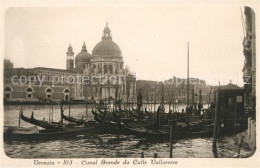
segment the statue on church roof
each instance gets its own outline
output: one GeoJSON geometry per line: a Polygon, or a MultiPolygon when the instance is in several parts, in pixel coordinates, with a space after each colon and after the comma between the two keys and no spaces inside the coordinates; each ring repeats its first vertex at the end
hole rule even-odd
{"type": "Polygon", "coordinates": [[[123,70],[120,68],[117,70],[119,75],[123,75],[123,70]]]}
{"type": "Polygon", "coordinates": [[[97,66],[94,70],[94,74],[98,74],[99,72],[99,68],[97,66]]]}
{"type": "Polygon", "coordinates": [[[83,70],[83,74],[89,75],[90,73],[91,75],[91,69],[87,68],[83,70]]]}

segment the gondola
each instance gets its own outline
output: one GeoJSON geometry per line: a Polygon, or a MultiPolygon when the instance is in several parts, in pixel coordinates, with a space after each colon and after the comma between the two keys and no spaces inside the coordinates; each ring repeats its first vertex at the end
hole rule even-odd
{"type": "MultiPolygon", "coordinates": [[[[120,131],[124,134],[129,134],[134,135],[138,137],[150,138],[154,140],[164,140],[170,138],[170,129],[151,129],[143,127],[139,127],[135,128],[122,124],[119,125],[120,131]]],[[[209,137],[212,135],[212,131],[210,130],[201,129],[200,131],[185,130],[178,130],[174,129],[172,133],[174,137],[174,139],[194,138],[197,137],[209,137]]]]}
{"type": "Polygon", "coordinates": [[[139,123],[127,123],[121,122],[121,118],[120,115],[113,111],[113,114],[114,122],[117,124],[113,126],[117,126],[122,134],[129,134],[134,135],[138,137],[150,137],[159,136],[159,138],[164,138],[169,136],[169,134],[167,131],[161,130],[150,130],[150,129],[146,127],[148,127],[152,125],[152,123],[146,123],[146,122],[141,124],[139,123]]]}
{"type": "Polygon", "coordinates": [[[100,124],[97,124],[97,123],[87,127],[63,127],[59,129],[45,129],[43,130],[33,131],[33,129],[28,129],[28,131],[18,132],[6,131],[4,134],[4,140],[40,140],[59,139],[63,139],[68,138],[73,136],[98,133],[101,129],[101,128],[100,124]]]}
{"type": "MultiPolygon", "coordinates": [[[[110,128],[119,128],[119,133],[122,134],[130,135],[134,135],[138,137],[150,138],[158,140],[164,140],[170,137],[170,129],[169,125],[160,129],[155,129],[151,128],[151,125],[153,125],[153,121],[143,121],[143,123],[127,123],[123,122],[119,119],[119,115],[114,112],[113,114],[112,112],[113,120],[107,120],[102,114],[95,112],[92,108],[92,112],[96,121],[110,128]]],[[[202,129],[198,130],[193,130],[188,126],[183,123],[177,122],[175,126],[174,127],[173,134],[176,139],[192,137],[209,136],[211,135],[211,132],[207,130],[202,129]]]]}
{"type": "MultiPolygon", "coordinates": [[[[142,118],[151,118],[153,114],[154,113],[149,112],[145,110],[146,111],[140,111],[140,114],[142,118]]],[[[130,115],[135,118],[138,118],[138,115],[135,114],[138,114],[138,110],[136,109],[131,109],[133,110],[129,112],[130,115]]]]}
{"type": "Polygon", "coordinates": [[[109,112],[110,111],[99,109],[101,108],[95,108],[98,109],[98,112],[103,115],[107,115],[109,112]]]}
{"type": "MultiPolygon", "coordinates": [[[[142,122],[144,123],[124,123],[118,122],[118,125],[121,131],[125,134],[132,134],[136,136],[148,138],[159,139],[166,139],[170,137],[170,127],[168,124],[163,127],[159,129],[154,129],[150,126],[153,125],[153,121],[147,120],[146,120],[142,122]]],[[[172,132],[176,139],[183,138],[191,137],[210,136],[212,132],[212,131],[209,130],[202,127],[198,129],[193,129],[189,126],[184,123],[180,122],[176,122],[174,126],[173,132],[172,132]]]]}
{"type": "Polygon", "coordinates": [[[87,122],[81,119],[76,119],[72,117],[65,116],[64,114],[64,110],[61,109],[61,114],[62,118],[70,122],[77,123],[75,124],[82,125],[87,123],[87,122]]]}
{"type": "Polygon", "coordinates": [[[103,104],[98,104],[97,106],[96,104],[96,109],[103,110],[107,110],[108,108],[108,106],[103,104]]]}
{"type": "Polygon", "coordinates": [[[167,130],[152,130],[148,128],[144,127],[131,127],[126,124],[120,123],[118,123],[119,128],[121,133],[126,134],[135,135],[137,137],[149,138],[158,139],[164,139],[169,137],[169,131],[167,130]]]}
{"type": "Polygon", "coordinates": [[[103,115],[96,112],[92,109],[92,114],[94,115],[94,119],[98,122],[103,124],[104,125],[115,128],[118,128],[120,130],[120,134],[131,134],[139,136],[144,136],[148,134],[146,133],[150,130],[145,129],[141,130],[139,127],[139,129],[135,128],[131,128],[126,126],[122,123],[120,121],[118,118],[118,116],[114,111],[113,114],[114,121],[110,120],[105,120],[103,115]]]}
{"type": "Polygon", "coordinates": [[[101,124],[114,127],[117,128],[118,126],[117,122],[110,120],[109,120],[104,116],[101,114],[99,114],[92,109],[92,114],[94,115],[94,119],[101,124]]]}
{"type": "Polygon", "coordinates": [[[38,126],[26,127],[22,127],[8,126],[4,126],[4,134],[32,134],[39,133],[39,131],[37,127],[38,126]]]}
{"type": "Polygon", "coordinates": [[[129,112],[130,116],[132,116],[134,118],[138,118],[138,116],[133,113],[134,112],[134,108],[132,112],[131,109],[129,112]]]}
{"type": "Polygon", "coordinates": [[[143,127],[142,128],[138,127],[140,128],[132,128],[127,126],[123,124],[119,124],[119,127],[122,133],[123,132],[125,134],[129,134],[137,136],[146,137],[149,131],[149,130],[143,127]]]}
{"type": "Polygon", "coordinates": [[[111,116],[110,119],[107,118],[101,114],[96,112],[92,109],[92,113],[94,116],[95,121],[101,124],[102,128],[102,132],[104,133],[115,134],[122,134],[122,133],[119,128],[117,122],[111,120],[111,116]]]}
{"type": "Polygon", "coordinates": [[[21,119],[31,124],[47,129],[56,129],[60,128],[60,124],[54,123],[48,123],[47,121],[43,121],[35,119],[34,117],[34,113],[32,111],[31,118],[29,118],[23,115],[23,111],[21,111],[21,119]]]}
{"type": "Polygon", "coordinates": [[[118,116],[123,119],[127,119],[129,117],[128,113],[129,115],[129,111],[124,109],[115,110],[117,109],[113,110],[113,114],[114,113],[118,116]]]}

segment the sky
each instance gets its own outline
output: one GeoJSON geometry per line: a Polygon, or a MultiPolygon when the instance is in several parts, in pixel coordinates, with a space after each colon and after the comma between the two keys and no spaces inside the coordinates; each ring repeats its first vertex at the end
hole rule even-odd
{"type": "Polygon", "coordinates": [[[186,3],[165,1],[161,3],[154,1],[149,3],[144,1],[141,3],[110,3],[106,5],[92,4],[81,7],[27,7],[9,8],[5,13],[5,47],[5,58],[9,59],[14,63],[14,67],[22,67],[26,68],[43,67],[66,69],[66,54],[69,44],[71,44],[76,56],[81,50],[84,40],[86,43],[88,52],[91,53],[94,47],[101,39],[103,30],[107,22],[111,30],[113,41],[117,43],[121,49],[124,61],[137,76],[137,80],[165,80],[175,76],[185,78],[187,73],[187,42],[189,42],[190,72],[190,77],[194,77],[206,80],[207,84],[215,85],[219,83],[224,84],[231,82],[243,86],[242,71],[244,63],[244,59],[242,42],[243,38],[243,32],[240,7],[243,10],[244,3],[186,3]]]}

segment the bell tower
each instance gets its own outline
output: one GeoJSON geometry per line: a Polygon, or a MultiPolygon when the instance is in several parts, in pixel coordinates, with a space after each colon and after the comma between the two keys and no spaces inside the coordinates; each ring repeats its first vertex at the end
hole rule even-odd
{"type": "Polygon", "coordinates": [[[71,45],[71,43],[68,48],[68,51],[66,53],[66,69],[69,70],[73,69],[74,67],[74,54],[73,49],[71,45]]]}

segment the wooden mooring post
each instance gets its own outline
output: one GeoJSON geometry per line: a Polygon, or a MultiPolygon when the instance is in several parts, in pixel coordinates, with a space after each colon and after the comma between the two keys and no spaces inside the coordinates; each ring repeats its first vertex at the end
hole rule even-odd
{"type": "Polygon", "coordinates": [[[52,123],[53,121],[53,103],[52,105],[52,123]]]}
{"type": "Polygon", "coordinates": [[[70,104],[69,106],[69,118],[70,116],[70,104]]]}
{"type": "Polygon", "coordinates": [[[218,114],[220,111],[220,103],[219,105],[220,101],[219,103],[220,98],[219,100],[220,94],[220,87],[219,87],[217,92],[216,93],[216,101],[215,114],[214,123],[213,138],[213,144],[212,149],[214,154],[215,153],[216,155],[217,151],[217,148],[216,143],[217,143],[218,127],[218,114]]]}
{"type": "Polygon", "coordinates": [[[85,106],[86,110],[86,117],[88,120],[88,103],[86,103],[86,108],[85,106]]]}
{"type": "Polygon", "coordinates": [[[21,106],[19,114],[19,118],[18,125],[20,128],[21,119],[21,115],[23,108],[22,110],[22,106],[21,106]]]}
{"type": "Polygon", "coordinates": [[[154,119],[154,125],[155,127],[155,123],[156,113],[156,100],[157,96],[156,98],[157,94],[156,92],[155,94],[154,97],[155,95],[154,100],[154,115],[153,113],[154,119]]]}
{"type": "Polygon", "coordinates": [[[51,103],[50,105],[49,118],[49,123],[51,123],[51,103]]]}
{"type": "Polygon", "coordinates": [[[171,122],[170,129],[170,158],[172,158],[172,148],[173,134],[172,136],[173,132],[173,126],[171,122]]]}
{"type": "Polygon", "coordinates": [[[241,141],[239,145],[239,148],[237,158],[241,157],[240,156],[240,153],[242,146],[244,138],[244,136],[242,136],[241,141]]]}
{"type": "Polygon", "coordinates": [[[61,116],[60,114],[61,119],[60,122],[60,126],[63,126],[63,121],[62,114],[64,110],[62,103],[60,106],[61,111],[60,109],[61,112],[61,116]]]}

